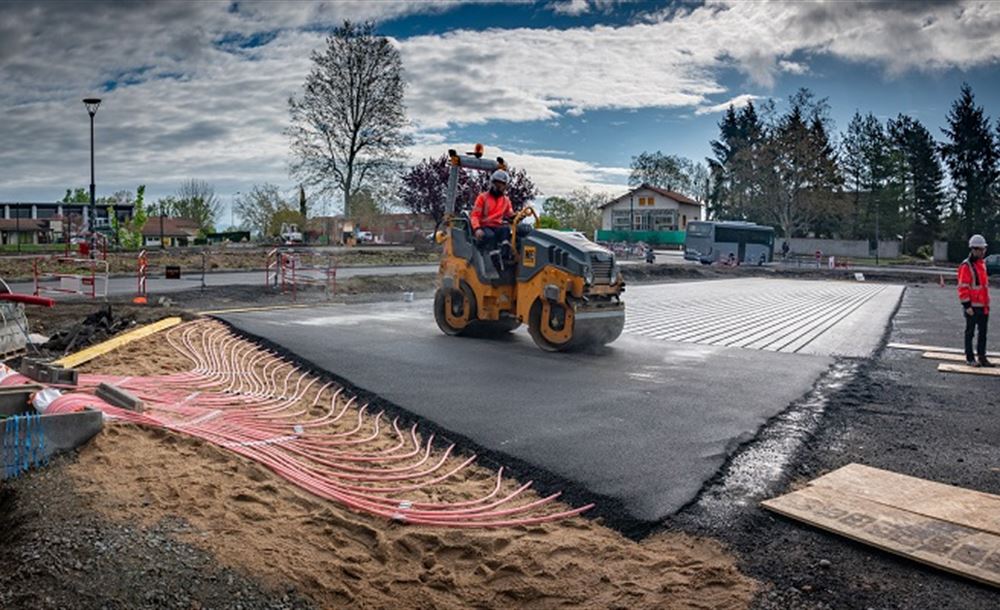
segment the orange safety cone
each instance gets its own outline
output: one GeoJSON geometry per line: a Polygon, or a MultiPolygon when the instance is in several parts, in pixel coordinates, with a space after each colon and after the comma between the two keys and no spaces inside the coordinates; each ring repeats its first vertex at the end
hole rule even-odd
{"type": "Polygon", "coordinates": [[[132,302],[135,304],[140,304],[144,305],[147,304],[147,300],[146,296],[138,296],[134,298],[133,298],[132,302]]]}

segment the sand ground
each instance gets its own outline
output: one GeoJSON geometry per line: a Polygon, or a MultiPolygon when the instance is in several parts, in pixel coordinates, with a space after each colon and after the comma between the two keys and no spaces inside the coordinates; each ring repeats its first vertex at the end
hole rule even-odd
{"type": "MultiPolygon", "coordinates": [[[[199,440],[162,430],[110,423],[65,470],[87,505],[110,519],[152,526],[166,519],[183,519],[189,526],[176,536],[212,554],[223,566],[239,570],[277,591],[290,586],[319,607],[510,608],[747,608],[759,585],[739,572],[735,557],[716,541],[665,530],[636,543],[588,518],[579,517],[540,525],[493,529],[453,529],[402,524],[360,513],[309,494],[256,463],[199,440]]],[[[152,336],[88,363],[81,370],[114,374],[146,375],[187,370],[191,366],[160,336],[152,336]]],[[[496,473],[474,466],[457,478],[428,490],[429,497],[448,499],[471,497],[495,480],[496,473]]],[[[375,442],[393,442],[387,430],[375,442]]],[[[504,481],[505,488],[516,486],[516,481],[504,481]]]]}

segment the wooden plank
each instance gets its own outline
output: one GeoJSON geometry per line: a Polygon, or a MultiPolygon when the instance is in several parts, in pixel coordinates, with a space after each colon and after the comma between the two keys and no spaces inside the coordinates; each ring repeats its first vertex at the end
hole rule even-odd
{"type": "Polygon", "coordinates": [[[763,502],[763,506],[769,510],[898,555],[1000,588],[1000,536],[921,515],[864,499],[823,486],[809,486],[800,490],[763,502]]]}
{"type": "Polygon", "coordinates": [[[930,359],[964,363],[966,357],[962,354],[938,352],[923,352],[922,357],[926,359],[930,359]]]}
{"type": "Polygon", "coordinates": [[[972,367],[961,364],[940,363],[938,366],[938,371],[945,372],[961,373],[986,376],[1000,376],[1000,368],[992,368],[972,367]]]}
{"type": "Polygon", "coordinates": [[[811,481],[809,485],[824,487],[889,506],[1000,536],[1000,496],[931,481],[859,464],[850,464],[811,481]]]}
{"type": "MultiPolygon", "coordinates": [[[[897,349],[920,351],[959,354],[964,354],[964,349],[948,347],[917,344],[911,344],[890,342],[886,347],[897,349]]],[[[1000,352],[986,352],[989,357],[1000,357],[1000,352]]]]}
{"type": "Polygon", "coordinates": [[[99,356],[110,352],[126,344],[180,324],[183,320],[178,317],[168,317],[153,323],[116,336],[110,339],[55,361],[54,363],[69,368],[78,366],[99,356]]]}

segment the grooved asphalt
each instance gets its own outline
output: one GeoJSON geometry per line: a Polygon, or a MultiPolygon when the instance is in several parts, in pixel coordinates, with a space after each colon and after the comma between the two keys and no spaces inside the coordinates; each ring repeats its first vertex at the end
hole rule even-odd
{"type": "MultiPolygon", "coordinates": [[[[692,500],[738,445],[750,439],[767,420],[804,395],[832,362],[831,354],[806,354],[802,347],[822,342],[823,337],[858,337],[852,343],[875,347],[902,290],[895,287],[886,296],[880,286],[861,289],[850,283],[777,281],[755,279],[646,286],[627,292],[627,301],[648,324],[675,295],[701,295],[724,313],[726,301],[768,296],[751,310],[764,329],[762,309],[772,308],[776,334],[787,333],[785,306],[813,291],[815,303],[795,301],[793,306],[822,312],[805,315],[826,321],[799,335],[797,353],[685,342],[627,332],[609,347],[594,353],[552,354],[537,350],[523,328],[502,340],[447,337],[438,331],[428,301],[336,306],[219,315],[239,329],[263,338],[441,428],[468,438],[502,462],[507,455],[541,470],[621,514],[600,513],[623,522],[658,522],[692,500]],[[826,288],[838,293],[840,317],[822,308],[831,297],[826,288]]],[[[704,325],[717,324],[718,315],[705,315],[704,325]]]]}

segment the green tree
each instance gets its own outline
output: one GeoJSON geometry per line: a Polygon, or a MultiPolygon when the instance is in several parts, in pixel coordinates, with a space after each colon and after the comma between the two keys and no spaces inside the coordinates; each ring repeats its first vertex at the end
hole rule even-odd
{"type": "Polygon", "coordinates": [[[344,202],[344,214],[349,217],[352,198],[358,190],[369,185],[376,174],[398,164],[409,138],[404,132],[406,121],[403,99],[405,87],[401,57],[398,48],[386,37],[376,35],[374,23],[357,24],[346,21],[327,38],[325,49],[311,54],[312,68],[305,81],[301,96],[289,98],[290,125],[286,133],[290,137],[292,157],[291,173],[304,184],[317,188],[324,194],[340,193],[344,202]]]}
{"type": "Polygon", "coordinates": [[[953,212],[962,218],[961,228],[964,234],[953,238],[966,237],[975,233],[984,233],[994,240],[998,235],[997,208],[994,199],[999,174],[997,144],[990,127],[990,119],[986,116],[982,107],[976,105],[971,86],[963,84],[960,97],[953,104],[947,118],[948,126],[942,130],[947,139],[940,149],[950,174],[953,191],[953,212]]]}
{"type": "Polygon", "coordinates": [[[918,121],[908,116],[900,114],[897,119],[888,121],[888,131],[893,143],[898,150],[901,161],[898,165],[901,174],[898,179],[903,185],[907,225],[904,232],[904,249],[914,255],[921,246],[930,246],[941,233],[941,219],[944,206],[943,181],[944,176],[934,140],[929,131],[918,121]]]}
{"type": "Polygon", "coordinates": [[[836,193],[842,183],[834,152],[827,134],[829,121],[827,100],[816,100],[809,90],[803,89],[790,97],[790,109],[768,128],[754,157],[754,163],[761,172],[763,181],[760,197],[755,197],[751,209],[751,219],[777,226],[785,237],[804,234],[836,216],[836,193]]]}
{"type": "Polygon", "coordinates": [[[554,219],[558,224],[560,228],[572,229],[590,235],[601,226],[601,205],[607,201],[606,195],[583,188],[575,190],[565,197],[548,197],[543,204],[544,214],[554,219]]]}
{"type": "Polygon", "coordinates": [[[145,208],[144,199],[145,185],[139,185],[136,192],[136,197],[133,206],[133,212],[131,220],[127,224],[127,230],[124,243],[125,247],[131,249],[137,249],[143,247],[143,230],[148,220],[148,214],[145,208]]]}
{"type": "Polygon", "coordinates": [[[67,189],[64,197],[61,202],[64,203],[89,203],[90,201],[89,191],[81,187],[74,189],[67,189]]]}
{"type": "Polygon", "coordinates": [[[693,163],[688,159],[675,155],[667,155],[659,151],[651,153],[645,151],[631,158],[631,171],[628,182],[630,186],[638,186],[644,184],[672,191],[688,194],[691,190],[690,173],[693,163]]]}
{"type": "Polygon", "coordinates": [[[760,198],[767,173],[759,164],[765,132],[765,127],[753,104],[749,103],[738,112],[731,105],[719,124],[720,138],[710,143],[715,158],[708,159],[709,184],[700,191],[706,195],[710,215],[714,218],[738,220],[747,220],[756,201],[760,198]]]}
{"type": "Polygon", "coordinates": [[[537,228],[544,229],[560,229],[561,226],[557,219],[551,216],[542,214],[539,217],[537,228]]]}

